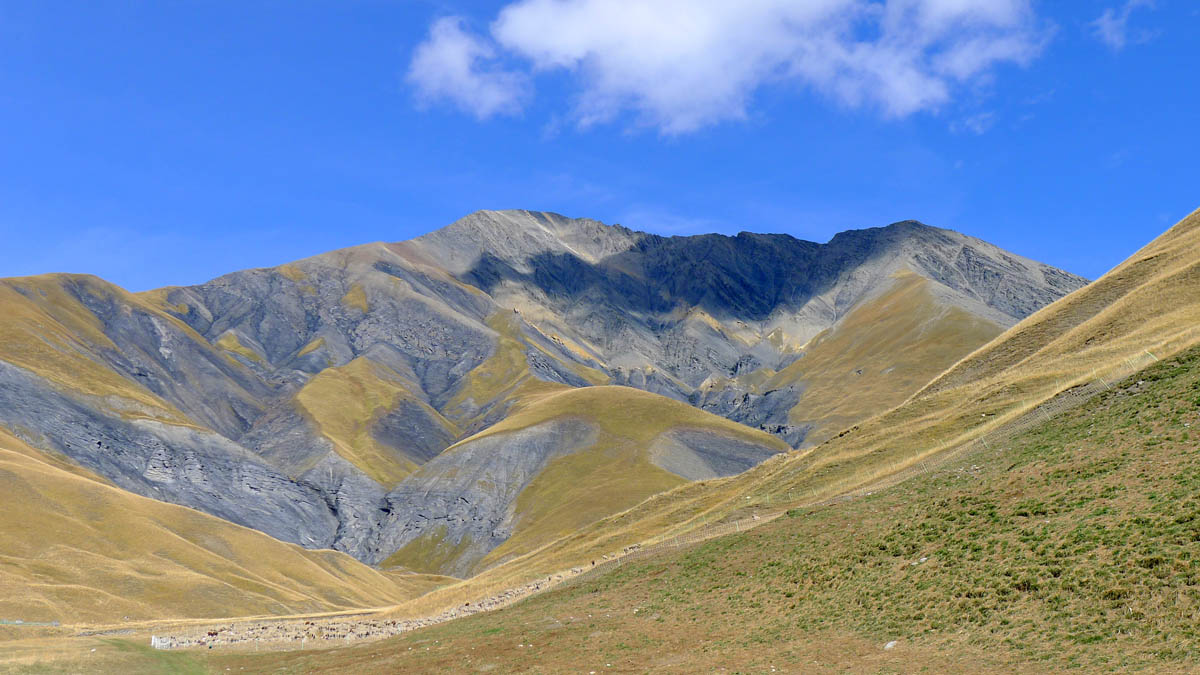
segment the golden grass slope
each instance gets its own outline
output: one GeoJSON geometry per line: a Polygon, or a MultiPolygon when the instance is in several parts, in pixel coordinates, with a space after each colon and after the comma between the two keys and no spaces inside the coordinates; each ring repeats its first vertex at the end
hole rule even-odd
{"type": "Polygon", "coordinates": [[[607,384],[608,378],[599,370],[564,360],[527,337],[523,331],[536,329],[527,325],[519,315],[513,312],[501,311],[487,318],[486,325],[497,332],[497,348],[491,356],[468,373],[464,382],[444,408],[447,414],[468,429],[480,421],[478,416],[481,409],[489,409],[493,406],[505,407],[523,398],[566,389],[567,385],[539,380],[530,370],[526,354],[529,349],[535,349],[548,358],[554,359],[593,385],[607,384]]]}
{"type": "MultiPolygon", "coordinates": [[[[648,497],[686,483],[685,479],[656,465],[651,454],[654,441],[668,431],[687,430],[706,432],[716,437],[758,445],[767,451],[784,452],[789,448],[781,439],[659,395],[623,386],[599,386],[574,389],[557,386],[516,397],[506,418],[485,430],[459,442],[444,451],[445,458],[468,450],[477,440],[500,437],[556,420],[579,419],[596,431],[587,446],[563,448],[568,453],[551,459],[518,495],[513,508],[517,517],[512,536],[473,566],[476,572],[534,551],[593,522],[629,508],[648,497]]],[[[445,540],[446,532],[433,531],[407,544],[385,562],[427,572],[442,569],[461,555],[470,542],[454,544],[445,540]]]]}
{"type": "Polygon", "coordinates": [[[528,553],[587,524],[633,506],[649,496],[683,484],[687,481],[653,464],[649,451],[653,441],[666,432],[682,429],[704,431],[782,452],[789,448],[780,439],[656,394],[621,386],[598,386],[533,394],[516,402],[506,419],[445,451],[450,453],[480,438],[522,430],[553,420],[572,418],[583,419],[598,430],[597,441],[591,446],[552,460],[520,494],[515,507],[519,518],[512,537],[485,557],[476,568],[481,570],[508,559],[528,553]]]}
{"type": "MultiPolygon", "coordinates": [[[[1159,359],[1200,343],[1200,247],[1200,214],[1198,210],[1099,280],[1044,308],[970,355],[929,386],[894,409],[864,421],[815,448],[779,455],[736,477],[687,484],[651,497],[634,507],[587,526],[532,553],[485,572],[469,583],[481,588],[510,584],[556,571],[636,543],[656,541],[761,507],[811,503],[884,482],[923,462],[934,466],[961,446],[1075,385],[1131,370],[1132,359],[1152,353],[1159,359]]],[[[470,594],[470,587],[460,586],[419,600],[420,607],[470,594]]]]}
{"type": "Polygon", "coordinates": [[[1200,416],[1200,348],[1192,348],[1119,382],[1081,406],[988,448],[983,446],[894,487],[857,499],[792,510],[759,528],[626,561],[496,612],[478,614],[380,643],[272,656],[207,652],[216,668],[292,671],[431,672],[451,670],[669,672],[1003,672],[1195,672],[1200,655],[1200,562],[1194,553],[1200,536],[1200,449],[1195,442],[1200,416]]]}
{"type": "Polygon", "coordinates": [[[929,290],[930,281],[914,273],[903,270],[888,291],[853,308],[840,322],[812,340],[806,347],[804,356],[759,386],[764,392],[795,382],[803,382],[806,391],[791,412],[792,421],[816,424],[805,440],[806,445],[816,445],[856,422],[894,407],[968,353],[1001,333],[1002,327],[956,307],[939,302],[929,290]]]}
{"type": "Polygon", "coordinates": [[[1192,345],[1200,327],[1197,288],[1200,283],[1200,210],[1193,213],[1092,284],[1038,311],[928,384],[922,394],[931,394],[1014,369],[1025,371],[1040,368],[1077,372],[1095,367],[1098,371],[1144,350],[1161,351],[1160,357],[1192,345]]]}
{"type": "MultiPolygon", "coordinates": [[[[321,434],[331,441],[337,453],[381,485],[391,488],[418,467],[417,462],[403,454],[403,449],[393,449],[379,442],[371,433],[373,423],[402,399],[415,402],[425,409],[428,419],[438,422],[454,436],[458,434],[457,427],[411,393],[411,385],[402,376],[364,356],[355,359],[343,366],[327,368],[311,379],[296,395],[296,401],[302,410],[314,420],[321,434]]],[[[286,467],[296,475],[309,467],[286,467]]]]}
{"type": "Polygon", "coordinates": [[[62,389],[108,401],[112,407],[126,412],[128,417],[144,417],[174,424],[191,423],[182,412],[153,393],[115,372],[96,357],[97,350],[117,350],[116,346],[105,334],[100,320],[78,298],[76,294],[90,294],[101,300],[111,296],[118,296],[119,301],[140,307],[192,334],[190,329],[120,288],[92,276],[55,274],[0,280],[0,358],[43,377],[62,389]]]}
{"type": "Polygon", "coordinates": [[[120,490],[92,473],[0,433],[0,618],[29,621],[58,621],[68,624],[117,622],[123,620],[241,616],[333,611],[385,605],[408,599],[429,588],[426,583],[407,584],[336,551],[311,551],[272,539],[266,535],[184,507],[159,502],[120,490]]]}
{"type": "Polygon", "coordinates": [[[605,432],[642,442],[648,442],[664,432],[681,427],[718,431],[726,435],[784,450],[788,446],[778,438],[667,397],[628,387],[607,385],[541,393],[527,397],[517,402],[505,419],[472,438],[478,438],[497,433],[522,429],[553,419],[571,416],[585,418],[600,426],[605,432]]]}

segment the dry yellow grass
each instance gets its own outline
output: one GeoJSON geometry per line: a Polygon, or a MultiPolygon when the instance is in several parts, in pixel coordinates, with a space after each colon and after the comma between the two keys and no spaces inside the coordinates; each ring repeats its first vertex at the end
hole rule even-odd
{"type": "Polygon", "coordinates": [[[386,605],[407,599],[445,581],[388,574],[371,568],[337,551],[310,551],[191,509],[145,498],[120,490],[93,474],[0,432],[0,496],[3,525],[0,535],[0,617],[30,621],[58,621],[68,624],[114,623],[124,620],[241,616],[335,611],[386,605]]]}
{"type": "MultiPolygon", "coordinates": [[[[0,358],[45,378],[55,385],[76,394],[110,400],[132,417],[141,416],[177,424],[190,422],[183,413],[153,393],[116,373],[96,356],[97,350],[117,349],[104,332],[100,320],[77,297],[81,294],[92,295],[99,302],[113,300],[144,309],[165,321],[176,321],[119,288],[94,277],[82,275],[44,275],[40,276],[0,280],[0,313],[4,318],[0,323],[0,358]]],[[[188,328],[185,333],[203,341],[188,328]]]]}
{"type": "MultiPolygon", "coordinates": [[[[453,435],[459,434],[457,427],[411,393],[409,384],[397,373],[364,357],[359,357],[343,366],[324,369],[296,394],[296,402],[315,422],[320,432],[333,443],[336,452],[381,485],[392,487],[417,468],[417,463],[410,457],[377,441],[371,432],[372,425],[401,399],[413,402],[424,408],[429,418],[438,422],[453,435]]],[[[301,473],[309,467],[286,467],[293,473],[301,473]]]]}
{"type": "Polygon", "coordinates": [[[353,308],[357,309],[365,314],[369,311],[369,306],[365,291],[361,284],[355,283],[350,288],[348,292],[341,298],[341,303],[347,307],[353,308]]]}
{"type": "Polygon", "coordinates": [[[288,263],[275,268],[279,273],[286,278],[294,282],[301,282],[307,280],[307,275],[301,268],[294,264],[288,263]]]}
{"type": "Polygon", "coordinates": [[[947,465],[863,498],[792,510],[763,526],[693,546],[670,547],[591,574],[497,612],[483,613],[378,643],[262,656],[222,653],[213,661],[218,667],[314,671],[577,670],[708,672],[723,669],[743,671],[995,672],[1195,672],[1200,650],[1200,565],[1193,554],[1200,531],[1200,454],[1192,436],[1200,410],[1200,348],[1193,348],[1138,372],[1075,408],[988,447],[979,445],[947,465]],[[858,647],[838,635],[863,641],[872,648],[858,647]]]}
{"type": "Polygon", "coordinates": [[[548,574],[632,544],[660,540],[716,521],[765,507],[816,502],[894,477],[919,462],[932,462],[1074,385],[1128,370],[1132,359],[1151,353],[1160,359],[1200,343],[1200,226],[1200,210],[1188,217],[1101,279],[1034,314],[968,356],[896,408],[862,422],[815,448],[780,455],[737,477],[684,484],[483,573],[473,579],[434,592],[403,607],[401,611],[429,611],[441,603],[452,602],[548,574]]]}
{"type": "Polygon", "coordinates": [[[761,388],[768,391],[795,382],[803,382],[807,389],[791,413],[792,420],[816,423],[805,444],[817,445],[850,425],[899,404],[962,357],[1002,332],[1002,327],[960,309],[939,303],[929,291],[929,281],[911,272],[898,274],[893,286],[884,293],[852,309],[838,325],[816,337],[805,349],[805,356],[771,378],[761,388]]]}
{"type": "Polygon", "coordinates": [[[315,351],[325,345],[325,341],[324,337],[318,337],[305,345],[297,354],[298,357],[302,357],[315,351]]]}
{"type": "Polygon", "coordinates": [[[241,342],[235,332],[227,331],[219,337],[215,344],[216,346],[239,355],[251,361],[264,365],[268,365],[265,358],[260,354],[241,342]]]}
{"type": "MultiPolygon", "coordinates": [[[[788,447],[778,438],[658,395],[626,387],[604,386],[538,393],[516,401],[508,418],[447,450],[451,452],[471,440],[516,431],[554,420],[573,418],[585,420],[597,429],[595,444],[554,460],[520,494],[515,511],[521,515],[512,537],[476,565],[477,575],[468,580],[436,591],[394,611],[400,616],[419,616],[483,597],[613,551],[646,538],[625,538],[604,548],[568,546],[564,552],[549,544],[588,527],[593,522],[632,507],[653,494],[652,500],[668,498],[686,481],[652,464],[647,449],[660,434],[677,429],[698,429],[783,451],[788,447]]],[[[426,560],[443,560],[454,551],[434,536],[413,545],[404,558],[424,570],[426,560]]]]}
{"type": "Polygon", "coordinates": [[[526,338],[524,329],[539,330],[526,324],[519,315],[511,312],[498,312],[487,319],[487,325],[498,333],[496,351],[486,360],[467,374],[464,382],[443,409],[465,429],[471,428],[479,409],[488,409],[492,406],[507,406],[535,395],[565,390],[567,385],[540,380],[531,373],[526,356],[528,350],[535,349],[594,385],[607,384],[609,378],[599,370],[573,362],[565,361],[557,355],[526,338]]]}
{"type": "MultiPolygon", "coordinates": [[[[649,451],[653,441],[665,432],[680,429],[702,430],[783,452],[789,447],[774,436],[738,424],[677,401],[637,389],[615,386],[601,386],[576,389],[537,391],[516,400],[508,418],[444,451],[448,454],[486,437],[514,432],[554,420],[581,419],[597,430],[594,438],[587,447],[565,448],[571,453],[552,459],[519,495],[514,509],[518,517],[513,535],[476,565],[478,571],[529,553],[592,522],[629,508],[651,495],[682,485],[686,480],[655,465],[649,451]]],[[[419,570],[433,570],[460,555],[466,544],[452,545],[443,540],[444,533],[433,532],[407,545],[388,560],[419,570]]]]}
{"type": "Polygon", "coordinates": [[[480,438],[493,434],[522,429],[553,419],[568,417],[582,417],[595,423],[606,432],[646,443],[669,429],[685,427],[718,430],[727,435],[783,450],[788,446],[776,437],[657,394],[622,386],[595,386],[576,389],[556,390],[525,397],[516,402],[506,418],[472,438],[480,438]]]}
{"type": "Polygon", "coordinates": [[[482,407],[500,400],[513,393],[519,386],[532,378],[525,356],[525,346],[520,339],[517,319],[507,313],[500,313],[488,318],[487,325],[498,333],[496,350],[489,358],[468,373],[465,382],[446,405],[444,409],[462,416],[472,405],[482,407]]]}
{"type": "MultiPolygon", "coordinates": [[[[399,605],[397,614],[417,617],[620,549],[627,544],[657,540],[760,507],[768,497],[775,501],[811,502],[890,478],[915,462],[935,460],[962,444],[1075,384],[1112,373],[1133,357],[1150,351],[1160,358],[1200,343],[1200,235],[1200,214],[1193,214],[1102,279],[1039,312],[950,368],[941,377],[894,409],[863,422],[818,447],[777,457],[738,477],[681,485],[544,545],[535,547],[472,578],[399,605]]],[[[515,338],[478,372],[462,399],[495,400],[517,395],[508,430],[563,412],[537,412],[541,404],[558,405],[553,386],[528,392],[527,366],[513,357],[524,347],[515,338]]],[[[504,426],[486,433],[501,433],[504,426]]]]}

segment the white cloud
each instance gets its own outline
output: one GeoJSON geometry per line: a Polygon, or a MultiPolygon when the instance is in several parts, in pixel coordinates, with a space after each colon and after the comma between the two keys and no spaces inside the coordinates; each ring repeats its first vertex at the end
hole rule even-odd
{"type": "Polygon", "coordinates": [[[515,114],[520,112],[529,87],[527,75],[504,70],[494,65],[496,54],[493,45],[464,31],[462,20],[456,17],[445,17],[432,24],[428,39],[416,47],[407,75],[407,80],[415,89],[420,99],[425,102],[447,101],[482,119],[498,114],[515,114]]]}
{"type": "MultiPolygon", "coordinates": [[[[1099,17],[1089,24],[1095,37],[1115,51],[1123,49],[1130,40],[1128,22],[1133,11],[1140,7],[1153,7],[1153,0],[1128,0],[1121,8],[1107,8],[1099,17]]],[[[1146,38],[1147,34],[1143,32],[1136,37],[1140,40],[1146,38]]]]}
{"type": "Polygon", "coordinates": [[[982,135],[992,128],[996,121],[994,112],[982,112],[957,121],[951,124],[951,130],[956,133],[971,133],[975,135],[982,135]]]}
{"type": "MultiPolygon", "coordinates": [[[[950,103],[957,87],[987,75],[1000,63],[1027,63],[1039,53],[1045,37],[1027,0],[673,0],[517,0],[504,7],[490,27],[492,44],[529,63],[532,74],[565,69],[577,87],[571,104],[573,120],[582,125],[605,122],[631,111],[642,124],[654,126],[669,134],[689,132],[718,122],[745,118],[755,93],[764,86],[790,84],[805,85],[846,106],[872,108],[896,118],[950,103]]],[[[489,43],[464,35],[456,22],[457,35],[482,48],[489,43]]]]}

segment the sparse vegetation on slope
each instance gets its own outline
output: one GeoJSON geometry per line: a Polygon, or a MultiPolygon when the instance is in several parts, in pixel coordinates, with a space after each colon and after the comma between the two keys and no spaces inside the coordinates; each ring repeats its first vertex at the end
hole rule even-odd
{"type": "MultiPolygon", "coordinates": [[[[507,416],[570,388],[618,383],[664,394],[798,443],[808,427],[802,418],[787,419],[806,383],[760,393],[768,376],[797,357],[796,347],[865,299],[887,290],[892,272],[910,268],[939,290],[929,296],[965,310],[963,330],[971,333],[975,315],[1007,323],[1083,281],[961,235],[911,222],[841,236],[826,246],[781,235],[704,236],[668,239],[552,214],[483,211],[411,243],[358,245],[277,267],[234,272],[204,284],[131,294],[93,277],[65,275],[0,281],[0,306],[12,320],[0,327],[1,424],[45,450],[54,448],[134,493],[194,507],[305,546],[331,546],[372,563],[409,544],[432,497],[400,484],[455,441],[503,423],[507,416]]],[[[770,453],[736,446],[758,443],[735,425],[700,424],[728,444],[692,443],[681,433],[660,440],[650,433],[659,414],[678,417],[671,429],[689,429],[696,411],[677,405],[643,409],[640,416],[601,408],[598,441],[573,444],[569,458],[550,451],[516,481],[504,468],[493,473],[514,518],[492,512],[473,534],[474,557],[496,549],[513,530],[529,536],[496,553],[487,565],[517,555],[684,480],[729,474],[770,453]]],[[[884,404],[877,388],[864,397],[838,381],[841,404],[823,403],[809,385],[810,406],[846,424],[884,404]]],[[[428,553],[441,545],[430,532],[417,548],[428,553]]],[[[822,371],[810,361],[804,376],[818,381],[822,371]]],[[[461,536],[450,527],[450,549],[461,547],[461,536]]],[[[952,341],[935,336],[945,360],[952,341]]],[[[470,506],[489,511],[487,494],[470,506]]]]}
{"type": "Polygon", "coordinates": [[[253,362],[263,365],[267,365],[265,360],[262,355],[242,343],[235,332],[230,331],[220,336],[214,344],[219,347],[228,351],[239,355],[253,362]]]}
{"type": "Polygon", "coordinates": [[[1057,393],[1118,371],[1128,372],[1133,358],[1148,359],[1147,349],[1162,358],[1200,341],[1200,274],[1196,263],[1184,253],[1200,236],[1200,212],[1187,218],[1130,260],[1135,262],[1167,241],[1174,255],[1159,260],[1164,264],[1141,277],[1125,274],[1126,264],[1113,271],[1124,275],[1121,294],[1090,297],[1090,286],[1061,302],[1092,304],[1092,313],[1108,317],[1102,325],[1078,321],[1072,335],[1089,346],[1070,354],[1044,350],[1024,339],[1024,330],[1041,331],[1040,322],[1061,316],[1055,304],[1009,331],[979,353],[996,349],[999,342],[1013,342],[1027,356],[1012,368],[938,391],[922,392],[894,410],[864,422],[812,450],[778,456],[739,476],[686,484],[654,496],[628,510],[609,516],[532,552],[488,570],[461,585],[433,593],[400,610],[424,612],[483,594],[482,589],[510,587],[619,550],[631,544],[659,541],[724,519],[742,517],[753,511],[787,502],[813,503],[873,484],[886,484],[923,463],[934,463],[982,435],[1019,417],[1057,393]],[[1172,297],[1173,303],[1130,304],[1129,297],[1146,298],[1164,294],[1172,297]],[[1121,320],[1122,313],[1142,317],[1138,320],[1121,320]],[[1103,309],[1104,303],[1119,305],[1116,310],[1103,309]],[[1088,339],[1089,330],[1101,331],[1088,339]]]}
{"type": "Polygon", "coordinates": [[[735,467],[724,474],[751,466],[770,454],[788,450],[782,440],[661,396],[626,387],[601,386],[576,389],[560,387],[514,399],[508,416],[486,430],[457,443],[417,471],[399,489],[419,503],[424,529],[406,536],[386,562],[424,571],[483,569],[530,552],[589,523],[637,504],[648,496],[682,484],[687,480],[660,460],[678,449],[659,446],[669,433],[694,434],[735,467]],[[505,541],[489,543],[498,527],[512,533],[505,541]],[[475,509],[450,518],[460,508],[475,509]],[[439,521],[444,508],[448,521],[439,521]]]}
{"type": "Polygon", "coordinates": [[[97,350],[115,350],[116,346],[104,332],[102,323],[80,299],[79,295],[88,295],[103,303],[108,295],[120,294],[123,301],[137,303],[135,297],[94,277],[79,275],[44,275],[0,281],[0,310],[5,318],[0,323],[0,358],[39,375],[62,388],[101,399],[111,396],[111,402],[131,416],[142,416],[174,423],[186,422],[187,418],[175,408],[144,388],[119,375],[96,357],[97,350]]]}
{"type": "Polygon", "coordinates": [[[1200,214],[1193,214],[1110,273],[1120,282],[1115,292],[1108,275],[1026,319],[949,371],[955,373],[999,350],[1010,352],[1011,367],[930,386],[895,409],[865,421],[813,449],[777,457],[737,477],[684,485],[590,526],[545,548],[536,558],[518,561],[510,574],[524,566],[530,575],[547,572],[655,537],[665,537],[755,508],[770,500],[777,504],[787,500],[814,502],[886,480],[922,462],[935,460],[1075,385],[1128,370],[1132,358],[1165,357],[1200,342],[1200,262],[1188,253],[1200,246],[1200,214]],[[1045,323],[1060,324],[1056,331],[1070,337],[1067,350],[1059,338],[1046,345],[1027,338],[1027,332],[1045,334],[1045,323]],[[1066,311],[1079,306],[1090,308],[1084,314],[1066,311]]]}
{"type": "MultiPolygon", "coordinates": [[[[327,368],[310,380],[296,395],[296,402],[316,423],[321,433],[332,442],[337,453],[381,485],[390,488],[418,467],[412,456],[404,454],[406,449],[389,447],[376,439],[372,432],[373,425],[401,399],[409,400],[424,410],[427,419],[441,426],[446,434],[457,435],[457,428],[432,408],[415,397],[410,390],[411,385],[398,374],[366,357],[359,357],[344,366],[327,368]]],[[[308,467],[288,467],[297,474],[308,467]]]]}
{"type": "Polygon", "coordinates": [[[853,501],[797,510],[760,528],[654,558],[636,561],[489,615],[478,615],[378,644],[260,658],[225,655],[212,662],[219,667],[318,669],[353,667],[364,672],[485,667],[509,670],[577,668],[621,670],[714,668],[827,670],[930,667],[939,671],[1149,668],[1157,671],[1190,669],[1200,656],[1200,451],[1196,442],[1200,419],[1200,350],[1192,350],[1123,381],[1085,405],[990,450],[966,456],[892,488],[853,501]]]}
{"type": "Polygon", "coordinates": [[[828,329],[805,347],[805,355],[758,388],[766,392],[796,381],[804,384],[805,392],[790,414],[795,421],[811,422],[817,426],[805,439],[808,445],[818,444],[857,422],[898,405],[959,359],[1002,332],[1002,327],[951,305],[940,304],[930,292],[930,281],[911,272],[901,272],[890,290],[853,308],[834,328],[828,329]]]}
{"type": "Polygon", "coordinates": [[[426,590],[429,586],[408,587],[344,554],[331,551],[311,551],[272,539],[266,535],[193,510],[134,495],[61,458],[41,452],[0,431],[0,492],[4,497],[0,545],[0,618],[80,624],[133,620],[299,613],[369,607],[401,601],[426,590]]]}

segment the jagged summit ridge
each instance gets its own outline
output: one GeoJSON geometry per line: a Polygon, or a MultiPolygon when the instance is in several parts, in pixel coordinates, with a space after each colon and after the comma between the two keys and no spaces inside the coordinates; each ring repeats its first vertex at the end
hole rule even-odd
{"type": "Polygon", "coordinates": [[[954,232],[909,222],[838,235],[825,245],[772,234],[659,236],[593,220],[529,211],[480,211],[413,241],[360,245],[276,267],[235,272],[203,284],[131,294],[96,279],[66,277],[0,281],[7,316],[0,355],[12,405],[0,411],[0,423],[42,448],[59,452],[135,493],[192,507],[306,546],[336,548],[373,563],[389,560],[421,570],[468,573],[692,478],[736,473],[789,446],[812,444],[892,405],[1026,314],[1084,281],[954,232]],[[276,509],[263,491],[296,505],[276,509]],[[594,392],[594,399],[559,396],[574,391],[594,392]],[[487,463],[498,457],[515,458],[500,468],[487,463]]]}

